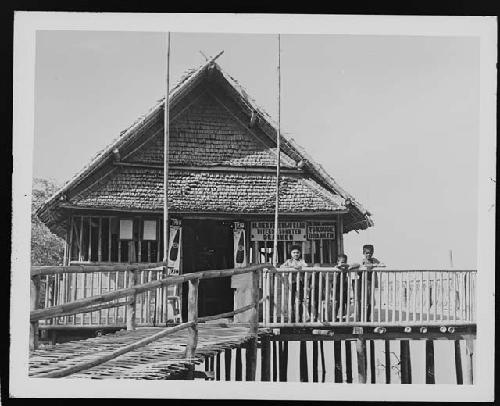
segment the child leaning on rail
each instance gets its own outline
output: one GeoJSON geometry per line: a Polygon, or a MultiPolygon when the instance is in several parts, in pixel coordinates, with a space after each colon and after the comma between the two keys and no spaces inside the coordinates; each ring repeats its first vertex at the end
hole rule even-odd
{"type": "MultiPolygon", "coordinates": [[[[353,291],[357,300],[356,307],[362,312],[361,306],[362,300],[362,289],[363,279],[366,274],[366,321],[371,321],[371,302],[372,292],[371,290],[372,286],[373,268],[380,267],[385,267],[385,265],[373,256],[374,250],[374,246],[370,244],[365,244],[363,247],[363,258],[361,262],[361,266],[357,264],[355,265],[360,269],[355,278],[359,280],[356,287],[355,281],[353,281],[353,291]]],[[[375,279],[375,288],[378,282],[375,279]]],[[[359,317],[359,314],[355,317],[359,317]]]]}
{"type": "Polygon", "coordinates": [[[335,268],[339,270],[340,272],[335,273],[335,299],[333,305],[333,320],[337,319],[337,317],[340,322],[343,319],[347,319],[347,299],[349,286],[348,285],[348,271],[352,269],[350,265],[347,264],[348,259],[347,255],[343,254],[339,254],[337,257],[337,263],[335,268]],[[341,314],[338,314],[340,307],[341,309],[341,314]]]}
{"type": "MultiPolygon", "coordinates": [[[[297,298],[299,305],[299,318],[302,312],[301,310],[303,305],[304,295],[304,285],[302,277],[299,281],[298,294],[296,298],[297,285],[296,281],[297,273],[292,280],[292,290],[291,294],[292,298],[292,308],[291,321],[299,321],[295,316],[295,302],[297,298]]],[[[299,270],[303,267],[307,267],[308,265],[301,257],[302,253],[301,251],[301,247],[297,245],[292,245],[290,251],[290,258],[285,261],[279,268],[294,268],[299,270]]],[[[306,320],[302,320],[303,322],[306,320]]]]}

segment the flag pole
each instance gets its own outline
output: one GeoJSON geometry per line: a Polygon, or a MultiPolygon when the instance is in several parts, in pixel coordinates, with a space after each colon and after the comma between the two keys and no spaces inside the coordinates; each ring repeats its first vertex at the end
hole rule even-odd
{"type": "Polygon", "coordinates": [[[164,147],[163,152],[164,158],[163,167],[164,165],[163,188],[163,193],[164,191],[163,200],[164,203],[163,208],[163,242],[164,240],[163,249],[163,261],[167,262],[168,240],[168,196],[167,192],[168,178],[168,161],[169,139],[169,100],[170,78],[170,31],[167,34],[167,53],[166,76],[166,87],[164,109],[164,147]]]}
{"type": "Polygon", "coordinates": [[[279,191],[280,169],[280,115],[281,105],[280,101],[281,85],[280,62],[280,34],[278,34],[278,117],[277,140],[277,149],[276,184],[276,198],[275,207],[274,234],[273,257],[273,261],[272,259],[273,266],[277,266],[278,260],[278,222],[279,200],[279,191]]]}

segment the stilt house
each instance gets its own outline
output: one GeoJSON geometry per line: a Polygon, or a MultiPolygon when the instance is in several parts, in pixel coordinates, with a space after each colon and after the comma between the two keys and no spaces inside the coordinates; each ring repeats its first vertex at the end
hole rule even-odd
{"type": "MultiPolygon", "coordinates": [[[[170,127],[168,192],[170,273],[185,273],[211,269],[225,269],[252,263],[269,262],[272,258],[276,173],[276,128],[269,116],[256,105],[239,84],[213,61],[189,73],[170,91],[170,127]]],[[[37,214],[46,225],[66,242],[66,265],[82,263],[157,262],[162,260],[164,100],[160,100],[149,112],[121,134],[38,210],[37,214]]],[[[365,229],[373,224],[367,211],[297,145],[290,139],[281,136],[281,173],[279,199],[279,229],[278,260],[283,263],[292,244],[301,244],[305,261],[311,264],[331,264],[343,249],[343,233],[365,229]]],[[[220,278],[204,281],[200,286],[200,316],[233,310],[233,282],[220,278]]]]}

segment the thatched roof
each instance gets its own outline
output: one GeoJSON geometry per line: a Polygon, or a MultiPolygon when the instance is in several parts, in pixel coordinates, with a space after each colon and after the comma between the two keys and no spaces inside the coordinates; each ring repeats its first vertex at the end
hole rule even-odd
{"type": "MultiPolygon", "coordinates": [[[[276,125],[266,112],[259,108],[237,81],[227,74],[213,61],[187,73],[170,92],[171,131],[169,163],[173,167],[169,184],[169,208],[175,212],[206,212],[229,213],[273,213],[273,172],[252,173],[252,168],[271,169],[275,162],[276,140],[276,125]],[[212,171],[211,168],[223,167],[236,168],[238,172],[212,171]],[[206,171],[196,169],[192,171],[181,170],[185,167],[209,166],[206,171]],[[220,119],[224,113],[232,119],[220,119]],[[254,125],[248,125],[253,114],[254,125]],[[196,88],[199,94],[193,96],[196,88]]],[[[61,235],[65,219],[64,208],[76,208],[156,211],[162,208],[162,170],[160,166],[163,160],[162,136],[164,100],[162,99],[105,148],[38,210],[37,214],[52,230],[61,235]],[[134,167],[114,165],[113,151],[119,149],[123,162],[134,167]]],[[[280,198],[280,211],[292,213],[304,212],[345,213],[344,224],[346,231],[364,229],[374,224],[369,213],[299,146],[291,139],[281,136],[282,167],[289,170],[289,175],[284,173],[280,198]]]]}

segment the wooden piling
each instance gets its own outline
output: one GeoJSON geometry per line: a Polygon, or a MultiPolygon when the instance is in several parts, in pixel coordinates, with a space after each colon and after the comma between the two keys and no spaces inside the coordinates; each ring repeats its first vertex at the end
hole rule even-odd
{"type": "Polygon", "coordinates": [[[224,350],[225,372],[225,379],[226,381],[230,381],[231,379],[231,350],[232,349],[228,348],[224,350]]]}
{"type": "Polygon", "coordinates": [[[268,337],[264,336],[261,339],[261,381],[270,381],[270,363],[271,359],[270,355],[270,342],[268,337]]]}
{"type": "MultiPolygon", "coordinates": [[[[40,292],[40,276],[35,276],[30,279],[30,310],[32,311],[37,309],[39,304],[40,292]]],[[[39,321],[34,321],[30,323],[30,329],[29,350],[36,350],[38,347],[39,321]]]]}
{"type": "Polygon", "coordinates": [[[434,341],[432,340],[426,340],[426,384],[435,384],[434,358],[434,341]]]}
{"type": "Polygon", "coordinates": [[[371,380],[370,380],[372,384],[376,383],[376,374],[375,355],[374,340],[369,340],[370,354],[370,358],[369,356],[370,362],[370,376],[371,380]]]}
{"type": "Polygon", "coordinates": [[[401,384],[412,384],[411,367],[410,348],[409,344],[409,340],[400,340],[400,351],[401,373],[401,384]]]}
{"type": "Polygon", "coordinates": [[[199,279],[194,279],[189,281],[188,302],[188,322],[194,322],[193,326],[189,327],[187,330],[186,358],[193,358],[195,354],[198,341],[198,328],[197,324],[198,314],[198,293],[199,279]]]}
{"type": "Polygon", "coordinates": [[[469,385],[473,385],[473,363],[474,347],[474,343],[472,338],[468,338],[465,340],[466,348],[466,359],[464,367],[465,377],[466,381],[464,383],[469,385]]]}
{"type": "Polygon", "coordinates": [[[249,312],[250,331],[249,332],[254,336],[247,342],[246,349],[246,381],[254,381],[256,376],[257,354],[257,335],[258,331],[259,305],[259,272],[255,271],[251,273],[252,277],[251,286],[251,299],[255,306],[247,312],[249,312]]]}
{"type": "Polygon", "coordinates": [[[352,373],[352,356],[351,341],[346,339],[345,344],[345,349],[346,369],[346,383],[351,383],[353,382],[352,373]]]}
{"type": "Polygon", "coordinates": [[[325,362],[324,349],[324,345],[323,341],[320,341],[320,352],[321,356],[322,372],[322,382],[325,382],[326,372],[325,362]]]}
{"type": "Polygon", "coordinates": [[[280,346],[281,348],[279,356],[280,362],[280,374],[279,376],[280,382],[286,382],[287,380],[288,358],[288,342],[284,341],[286,342],[280,342],[280,346]]]}
{"type": "Polygon", "coordinates": [[[241,347],[238,347],[236,351],[235,374],[235,380],[238,381],[242,381],[242,365],[241,358],[242,360],[241,353],[241,347]]]}
{"type": "Polygon", "coordinates": [[[220,352],[217,352],[216,356],[215,365],[216,370],[215,372],[215,376],[217,381],[220,381],[220,369],[221,371],[220,364],[220,352]]]}
{"type": "Polygon", "coordinates": [[[391,381],[391,364],[390,343],[389,339],[384,341],[385,363],[385,383],[390,385],[391,381]]]}
{"type": "MultiPolygon", "coordinates": [[[[343,379],[342,369],[341,348],[341,341],[336,340],[333,342],[334,350],[334,382],[338,383],[342,383],[343,379]]],[[[347,340],[346,343],[346,349],[347,351],[347,346],[351,344],[347,340]]]]}
{"type": "Polygon", "coordinates": [[[366,383],[367,375],[367,370],[366,347],[366,340],[359,337],[356,341],[357,362],[358,366],[358,383],[366,383]]]}
{"type": "Polygon", "coordinates": [[[317,341],[313,341],[312,343],[313,347],[313,356],[312,354],[313,360],[313,367],[312,365],[313,371],[313,376],[312,378],[313,382],[318,382],[318,343],[317,341]]]}
{"type": "Polygon", "coordinates": [[[273,383],[278,381],[278,371],[277,352],[277,346],[278,342],[274,341],[272,343],[272,379],[273,383]]]}
{"type": "Polygon", "coordinates": [[[306,341],[300,341],[300,361],[299,365],[300,373],[300,381],[303,382],[308,382],[308,373],[307,354],[307,350],[306,341]]]}
{"type": "Polygon", "coordinates": [[[461,355],[460,340],[455,340],[454,343],[454,349],[455,367],[457,384],[460,385],[464,384],[463,383],[463,377],[462,364],[461,355]]]}

